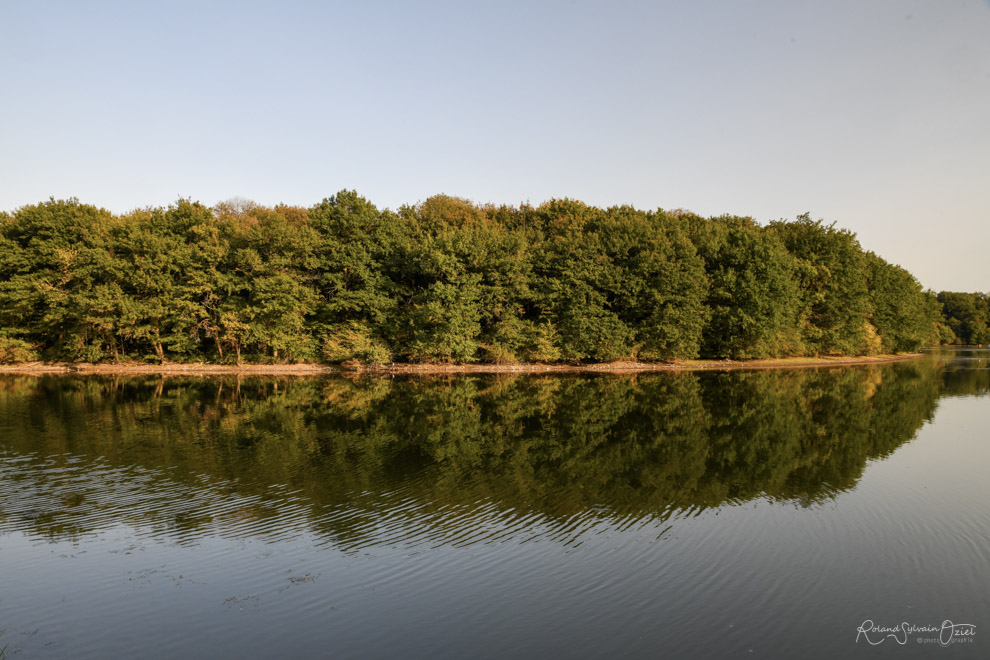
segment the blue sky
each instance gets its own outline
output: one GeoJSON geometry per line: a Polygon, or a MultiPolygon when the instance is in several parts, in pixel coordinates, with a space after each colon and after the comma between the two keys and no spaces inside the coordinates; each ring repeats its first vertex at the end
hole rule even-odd
{"type": "Polygon", "coordinates": [[[60,2],[3,0],[0,11],[0,210],[71,195],[117,212],[189,197],[210,204],[235,196],[309,206],[343,188],[357,190],[381,207],[394,207],[443,192],[483,202],[519,204],[567,196],[602,206],[629,203],[641,208],[685,208],[705,215],[748,214],[762,222],[807,212],[856,232],[865,248],[906,267],[933,290],[990,291],[990,5],[986,0],[595,2],[579,0],[559,2],[60,2]]]}

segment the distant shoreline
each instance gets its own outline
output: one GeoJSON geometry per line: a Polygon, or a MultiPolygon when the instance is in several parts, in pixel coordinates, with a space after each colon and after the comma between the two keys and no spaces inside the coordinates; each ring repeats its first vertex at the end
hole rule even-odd
{"type": "Polygon", "coordinates": [[[295,364],[259,364],[225,365],[201,363],[174,363],[158,364],[136,363],[52,363],[34,362],[0,366],[0,374],[150,375],[180,375],[199,376],[222,375],[294,375],[299,376],[357,374],[418,374],[422,375],[476,373],[619,373],[746,370],[840,367],[904,361],[921,357],[922,352],[893,355],[844,357],[800,357],[745,360],[679,360],[661,363],[619,362],[592,364],[423,364],[397,363],[389,365],[372,365],[348,366],[313,363],[295,364]]]}

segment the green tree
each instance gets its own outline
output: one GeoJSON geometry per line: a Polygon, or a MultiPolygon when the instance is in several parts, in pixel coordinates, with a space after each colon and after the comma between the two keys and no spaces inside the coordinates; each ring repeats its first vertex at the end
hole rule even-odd
{"type": "Polygon", "coordinates": [[[854,234],[846,230],[836,229],[834,223],[826,226],[821,220],[812,221],[807,213],[792,222],[773,222],[770,226],[796,260],[796,270],[800,294],[801,308],[798,316],[802,342],[812,354],[836,354],[859,355],[870,351],[867,326],[870,309],[867,285],[867,268],[865,256],[854,234]]]}
{"type": "Polygon", "coordinates": [[[308,225],[304,210],[295,210],[290,207],[278,207],[274,210],[259,208],[249,212],[256,223],[249,228],[242,245],[233,254],[233,265],[244,302],[230,311],[243,326],[227,323],[230,329],[243,329],[238,334],[244,342],[271,356],[276,361],[312,359],[316,353],[314,339],[307,324],[308,318],[316,309],[318,297],[313,282],[316,265],[314,254],[318,241],[317,233],[308,225]]]}
{"type": "Polygon", "coordinates": [[[710,288],[705,303],[710,317],[703,333],[703,356],[741,359],[800,354],[804,349],[797,331],[799,296],[795,274],[795,261],[776,234],[757,225],[752,219],[727,216],[709,220],[687,215],[684,220],[704,261],[710,288]]]}
{"type": "Polygon", "coordinates": [[[394,238],[395,227],[390,214],[382,214],[375,206],[355,192],[343,190],[310,209],[308,213],[309,223],[316,233],[314,282],[318,295],[318,301],[314,314],[314,325],[323,339],[325,357],[335,363],[355,359],[365,362],[383,363],[391,359],[391,351],[386,344],[383,334],[387,320],[395,311],[394,287],[387,275],[385,266],[394,238]]]}
{"type": "Polygon", "coordinates": [[[400,305],[391,325],[393,341],[399,353],[415,361],[438,362],[469,362],[477,359],[481,329],[482,275],[473,267],[477,262],[477,227],[483,220],[476,206],[465,200],[442,195],[433,197],[417,207],[403,207],[399,213],[404,231],[397,239],[391,259],[391,273],[400,305]]]}
{"type": "Polygon", "coordinates": [[[931,292],[924,291],[916,279],[905,269],[888,263],[872,252],[866,252],[871,309],[871,322],[880,337],[882,351],[886,353],[913,352],[924,346],[934,345],[938,342],[940,314],[938,303],[931,292]]]}
{"type": "Polygon", "coordinates": [[[21,208],[3,221],[0,248],[0,329],[8,336],[21,338],[42,348],[46,356],[90,360],[101,359],[108,351],[106,329],[93,327],[82,318],[79,300],[106,279],[105,266],[111,215],[105,210],[79,203],[76,199],[52,200],[21,208]]]}
{"type": "Polygon", "coordinates": [[[990,343],[990,295],[981,293],[970,293],[948,292],[943,291],[938,294],[937,299],[942,306],[946,323],[955,339],[961,344],[977,344],[990,343]]]}
{"type": "Polygon", "coordinates": [[[607,219],[604,211],[573,200],[551,200],[537,208],[532,215],[543,234],[543,241],[535,248],[533,280],[536,316],[545,317],[557,328],[561,358],[567,360],[585,360],[608,361],[632,357],[635,350],[635,331],[622,321],[613,308],[616,274],[603,243],[603,234],[595,229],[607,219]]]}

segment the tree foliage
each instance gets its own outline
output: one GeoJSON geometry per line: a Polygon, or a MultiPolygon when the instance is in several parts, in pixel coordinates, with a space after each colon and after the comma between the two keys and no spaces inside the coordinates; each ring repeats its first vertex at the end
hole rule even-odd
{"type": "Polygon", "coordinates": [[[990,344],[990,293],[968,293],[940,292],[936,299],[941,303],[944,314],[944,325],[941,329],[944,344],[990,344]]]}
{"type": "Polygon", "coordinates": [[[379,209],[355,192],[344,190],[309,208],[286,206],[265,207],[241,198],[210,207],[183,198],[168,207],[140,209],[119,216],[75,200],[51,200],[0,215],[0,333],[6,359],[208,361],[453,362],[655,361],[698,357],[733,358],[912,351],[937,341],[990,342],[987,296],[976,294],[930,294],[906,271],[862,250],[853,233],[804,217],[763,226],[748,218],[728,216],[706,219],[686,212],[644,211],[625,206],[602,209],[569,199],[554,199],[535,207],[481,205],[443,194],[397,210],[379,209]]]}

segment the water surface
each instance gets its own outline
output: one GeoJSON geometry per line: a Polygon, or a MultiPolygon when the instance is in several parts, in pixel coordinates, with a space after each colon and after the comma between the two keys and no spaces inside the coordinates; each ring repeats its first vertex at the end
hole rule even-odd
{"type": "Polygon", "coordinates": [[[0,383],[0,645],[9,657],[463,657],[743,656],[792,657],[987,657],[990,634],[990,488],[985,420],[990,412],[990,350],[940,351],[915,361],[841,369],[601,375],[316,378],[2,377],[0,383]],[[856,633],[862,623],[940,625],[945,619],[977,626],[972,641],[946,647],[873,635],[874,647],[856,633]]]}

